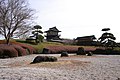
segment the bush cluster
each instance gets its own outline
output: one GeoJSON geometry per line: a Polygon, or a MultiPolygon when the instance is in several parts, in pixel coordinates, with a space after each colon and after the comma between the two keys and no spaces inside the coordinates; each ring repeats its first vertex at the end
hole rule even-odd
{"type": "Polygon", "coordinates": [[[18,55],[18,53],[16,49],[10,46],[2,44],[0,44],[0,57],[6,58],[9,57],[17,57],[18,55]]]}
{"type": "Polygon", "coordinates": [[[53,56],[38,56],[36,57],[35,58],[32,63],[33,63],[46,62],[53,62],[57,61],[57,58],[53,56]]]}
{"type": "Polygon", "coordinates": [[[5,44],[6,43],[5,40],[0,40],[0,44],[5,44]]]}
{"type": "Polygon", "coordinates": [[[24,44],[18,43],[19,44],[14,43],[16,44],[12,43],[14,44],[8,44],[10,45],[4,44],[0,44],[0,57],[3,58],[15,57],[22,56],[29,54],[32,54],[36,52],[36,50],[30,46],[24,44]]]}
{"type": "Polygon", "coordinates": [[[92,53],[97,54],[101,54],[110,55],[108,54],[112,55],[116,55],[114,54],[120,55],[120,51],[116,50],[108,49],[102,48],[98,48],[92,53]]]}
{"type": "Polygon", "coordinates": [[[16,45],[12,45],[12,47],[16,49],[18,52],[18,56],[22,56],[26,55],[26,49],[25,49],[20,46],[16,45]]]}
{"type": "Polygon", "coordinates": [[[60,45],[58,46],[48,46],[43,49],[43,53],[50,53],[48,54],[53,53],[51,54],[56,53],[66,52],[71,53],[76,53],[78,49],[78,46],[68,46],[60,45]]]}
{"type": "Polygon", "coordinates": [[[29,53],[26,54],[31,54],[36,53],[35,47],[34,49],[32,46],[20,43],[13,42],[15,43],[12,44],[15,44],[25,49],[27,49],[25,50],[29,53]]]}
{"type": "Polygon", "coordinates": [[[99,48],[97,48],[94,52],[94,54],[106,54],[106,53],[105,49],[99,48]]]}
{"type": "MultiPolygon", "coordinates": [[[[79,46],[72,46],[58,45],[53,45],[55,46],[51,45],[53,46],[48,46],[44,48],[42,53],[51,54],[52,54],[56,53],[54,54],[64,52],[73,53],[77,53],[78,51],[79,46]]],[[[85,46],[84,51],[91,51],[91,52],[95,50],[97,48],[89,47],[88,48],[86,47],[85,46]]]]}

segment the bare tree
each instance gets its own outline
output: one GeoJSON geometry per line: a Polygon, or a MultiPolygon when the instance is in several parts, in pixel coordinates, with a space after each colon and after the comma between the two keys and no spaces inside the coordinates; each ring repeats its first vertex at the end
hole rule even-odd
{"type": "Polygon", "coordinates": [[[28,7],[28,4],[26,0],[0,0],[0,34],[4,36],[6,40],[6,43],[9,44],[9,42],[10,38],[14,36],[16,34],[20,34],[19,36],[29,31],[31,27],[30,28],[30,24],[33,22],[31,21],[33,17],[33,13],[34,11],[28,7]]]}

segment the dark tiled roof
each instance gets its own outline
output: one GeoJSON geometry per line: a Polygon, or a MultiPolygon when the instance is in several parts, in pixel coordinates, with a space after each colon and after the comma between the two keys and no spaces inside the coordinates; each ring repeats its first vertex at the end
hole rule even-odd
{"type": "Polygon", "coordinates": [[[55,27],[52,27],[51,29],[50,27],[48,31],[44,31],[47,32],[51,31],[58,32],[62,32],[60,31],[55,27]]]}
{"type": "Polygon", "coordinates": [[[77,37],[76,40],[87,38],[97,39],[96,38],[94,35],[90,35],[92,36],[89,36],[77,37]]]}

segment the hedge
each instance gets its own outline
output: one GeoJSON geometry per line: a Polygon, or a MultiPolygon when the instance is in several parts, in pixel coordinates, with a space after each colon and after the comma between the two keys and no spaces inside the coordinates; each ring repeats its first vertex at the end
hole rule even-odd
{"type": "Polygon", "coordinates": [[[13,43],[8,45],[6,44],[0,44],[0,57],[2,58],[15,57],[22,56],[30,54],[36,53],[36,50],[32,47],[28,45],[19,43],[13,43]]]}

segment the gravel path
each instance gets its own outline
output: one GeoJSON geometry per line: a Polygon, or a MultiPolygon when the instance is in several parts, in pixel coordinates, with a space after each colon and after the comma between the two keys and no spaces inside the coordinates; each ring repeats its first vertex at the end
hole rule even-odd
{"type": "Polygon", "coordinates": [[[35,57],[38,55],[33,54],[35,55],[30,55],[21,57],[5,59],[0,59],[0,80],[120,80],[120,55],[102,55],[84,56],[73,56],[60,58],[58,54],[51,56],[55,56],[58,57],[58,62],[47,62],[34,64],[30,64],[35,57]]]}

